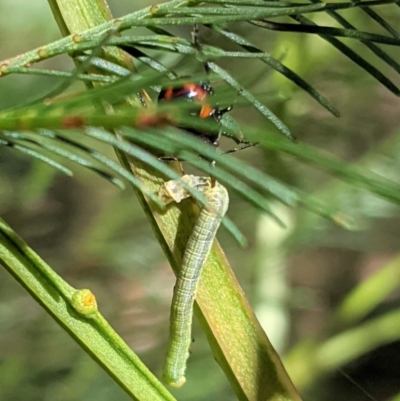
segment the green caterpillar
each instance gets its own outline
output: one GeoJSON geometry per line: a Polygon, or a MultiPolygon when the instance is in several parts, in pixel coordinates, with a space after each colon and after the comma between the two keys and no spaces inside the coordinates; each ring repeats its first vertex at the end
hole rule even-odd
{"type": "MultiPolygon", "coordinates": [[[[207,202],[201,211],[193,231],[188,240],[184,254],[181,267],[174,290],[171,308],[169,336],[169,345],[163,372],[163,379],[165,383],[175,387],[181,387],[186,381],[185,376],[186,362],[188,358],[191,341],[191,330],[193,311],[193,306],[202,269],[210,252],[213,242],[222,219],[228,209],[229,199],[227,191],[221,184],[208,178],[185,175],[182,179],[186,184],[201,190],[205,197],[207,202]]],[[[173,180],[165,183],[159,195],[165,202],[174,201],[178,202],[190,196],[184,188],[181,182],[173,180]]]]}

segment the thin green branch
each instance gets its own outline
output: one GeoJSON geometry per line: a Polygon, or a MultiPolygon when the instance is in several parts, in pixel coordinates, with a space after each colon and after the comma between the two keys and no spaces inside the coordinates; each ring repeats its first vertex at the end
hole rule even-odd
{"type": "MultiPolygon", "coordinates": [[[[61,147],[55,143],[48,140],[41,135],[33,135],[29,133],[20,132],[3,132],[4,137],[13,139],[23,143],[27,143],[48,151],[69,160],[94,172],[112,183],[122,189],[125,187],[123,182],[119,179],[111,175],[111,174],[95,165],[88,160],[80,156],[75,152],[68,151],[68,150],[61,147]]],[[[107,164],[110,168],[112,161],[102,155],[103,164],[107,164]]],[[[55,161],[49,157],[48,159],[54,163],[55,161]]],[[[46,135],[47,139],[50,136],[46,135]]],[[[118,169],[121,169],[120,165],[118,169]]]]}
{"type": "MultiPolygon", "coordinates": [[[[325,9],[325,4],[320,4],[316,8],[317,4],[309,4],[301,6],[283,7],[260,9],[253,10],[249,7],[240,8],[240,7],[229,8],[215,7],[217,8],[207,7],[201,8],[185,7],[176,8],[172,12],[165,9],[158,11],[156,5],[153,14],[154,17],[165,16],[172,14],[190,16],[195,15],[195,18],[207,18],[207,16],[221,16],[234,17],[236,21],[243,21],[251,19],[255,19],[290,15],[297,14],[311,13],[325,9]]],[[[178,21],[185,21],[185,18],[165,18],[165,23],[160,25],[171,25],[182,24],[178,21]]],[[[147,24],[155,26],[159,24],[157,18],[153,18],[158,22],[154,24],[147,24]]],[[[207,23],[200,20],[197,23],[207,23]]]]}
{"type": "Polygon", "coordinates": [[[383,179],[383,178],[371,172],[367,174],[353,166],[344,164],[342,160],[337,159],[332,156],[326,156],[315,150],[300,143],[295,144],[275,138],[261,137],[258,135],[255,136],[249,131],[249,138],[257,138],[262,145],[269,149],[277,150],[291,155],[305,162],[314,164],[320,168],[325,169],[331,173],[352,184],[365,189],[395,203],[400,204],[400,193],[398,184],[392,181],[383,179]]]}
{"type": "Polygon", "coordinates": [[[45,163],[65,174],[69,176],[74,176],[71,170],[61,164],[37,151],[34,150],[24,145],[15,142],[11,140],[2,140],[0,137],[0,146],[7,146],[11,148],[15,149],[19,151],[45,163]]]}
{"type": "Polygon", "coordinates": [[[117,381],[134,400],[143,401],[174,401],[175,399],[154,376],[112,328],[97,310],[96,300],[89,290],[77,290],[71,287],[46,264],[4,221],[0,219],[0,262],[20,283],[75,340],[117,381]]]}
{"type": "MultiPolygon", "coordinates": [[[[322,36],[343,37],[359,40],[363,42],[371,42],[380,43],[393,46],[400,46],[400,39],[382,35],[359,31],[354,29],[344,29],[324,26],[316,25],[311,25],[283,23],[279,23],[271,21],[263,20],[261,21],[251,21],[250,24],[266,29],[278,31],[295,32],[313,34],[317,34],[322,36]]],[[[318,5],[322,3],[314,3],[318,5]]],[[[352,26],[349,23],[348,26],[352,26]]]]}
{"type": "MultiPolygon", "coordinates": [[[[358,65],[366,71],[379,82],[397,96],[400,96],[400,90],[395,84],[376,68],[343,43],[336,38],[331,36],[325,35],[318,35],[325,40],[358,65]]],[[[301,16],[292,16],[292,18],[300,23],[300,24],[305,25],[315,26],[316,24],[310,20],[305,17],[301,16]]]]}
{"type": "Polygon", "coordinates": [[[363,11],[368,15],[376,22],[380,25],[395,38],[400,39],[400,35],[388,22],[378,15],[375,11],[368,7],[363,7],[362,10],[363,11]]]}
{"type": "MultiPolygon", "coordinates": [[[[339,117],[340,113],[328,100],[292,70],[287,67],[278,60],[274,58],[268,53],[264,53],[264,56],[259,59],[268,65],[272,68],[280,73],[304,90],[324,107],[331,112],[334,116],[339,117]]],[[[235,43],[247,50],[247,51],[257,53],[261,51],[246,39],[239,35],[217,26],[213,26],[212,28],[235,43]]]]}
{"type": "Polygon", "coordinates": [[[55,77],[64,78],[73,78],[77,80],[93,82],[110,83],[114,82],[119,79],[117,77],[101,75],[97,74],[75,74],[72,72],[59,71],[55,70],[39,69],[27,67],[16,67],[14,68],[8,68],[6,73],[13,74],[18,74],[35,75],[55,77]]]}
{"type": "MultiPolygon", "coordinates": [[[[400,73],[400,64],[396,61],[382,49],[373,43],[368,40],[363,40],[361,36],[359,38],[362,43],[368,48],[376,55],[385,62],[397,72],[400,73]]],[[[351,24],[343,17],[335,11],[327,11],[327,14],[332,18],[341,24],[344,28],[356,31],[356,28],[351,24]]],[[[374,12],[369,8],[362,8],[363,11],[367,12],[367,10],[374,12]]],[[[310,0],[313,2],[320,2],[320,0],[310,0]]],[[[400,36],[396,38],[400,40],[400,36]]],[[[376,15],[375,13],[371,15],[376,15]]]]}

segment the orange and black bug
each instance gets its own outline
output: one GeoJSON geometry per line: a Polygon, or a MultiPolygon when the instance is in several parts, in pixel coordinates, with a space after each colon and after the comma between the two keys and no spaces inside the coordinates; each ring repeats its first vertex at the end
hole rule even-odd
{"type": "MultiPolygon", "coordinates": [[[[222,108],[211,104],[210,98],[214,93],[213,89],[208,82],[203,82],[195,83],[190,81],[179,86],[173,86],[162,89],[158,96],[158,102],[181,100],[186,100],[192,102],[199,107],[195,111],[190,113],[202,119],[211,119],[221,125],[224,114],[231,111],[233,107],[232,105],[222,108]]],[[[218,132],[208,132],[196,129],[185,127],[180,127],[187,132],[196,136],[208,144],[218,147],[221,135],[225,134],[221,128],[218,132]]],[[[242,139],[242,133],[236,135],[226,135],[233,139],[237,144],[242,146],[239,148],[235,148],[225,153],[232,153],[255,145],[242,139]]],[[[201,45],[199,41],[199,29],[197,24],[194,24],[192,34],[193,46],[201,53],[201,45]]],[[[203,65],[206,73],[209,74],[209,67],[206,61],[203,65]]]]}
{"type": "MultiPolygon", "coordinates": [[[[180,100],[186,100],[194,103],[198,108],[193,114],[202,119],[212,118],[219,123],[223,115],[231,110],[232,106],[222,109],[214,106],[209,103],[209,97],[213,95],[213,89],[208,83],[204,82],[197,83],[189,82],[177,87],[170,87],[162,89],[158,96],[158,102],[180,100]]],[[[220,133],[214,133],[204,132],[186,127],[184,127],[184,130],[200,138],[208,144],[215,146],[219,146],[220,133]]]]}

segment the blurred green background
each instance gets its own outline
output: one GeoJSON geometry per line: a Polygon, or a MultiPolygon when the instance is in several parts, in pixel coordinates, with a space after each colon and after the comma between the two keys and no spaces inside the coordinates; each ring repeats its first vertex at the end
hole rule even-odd
{"type": "MultiPolygon", "coordinates": [[[[89,288],[95,293],[101,311],[117,331],[159,378],[164,359],[168,330],[169,309],[174,281],[174,276],[131,190],[121,191],[88,171],[74,167],[75,178],[62,176],[46,166],[8,148],[0,148],[0,214],[59,274],[76,288],[89,288]]],[[[284,230],[233,194],[228,214],[246,235],[249,241],[248,249],[240,249],[222,228],[219,238],[242,286],[268,335],[282,355],[308,341],[323,341],[338,332],[332,325],[332,314],[348,292],[379,270],[395,259],[400,249],[400,210],[398,206],[342,183],[322,172],[275,153],[252,148],[235,155],[289,183],[296,185],[355,218],[358,225],[355,231],[346,231],[299,209],[292,210],[272,202],[273,208],[287,226],[284,230]]],[[[263,36],[242,23],[236,29],[299,73],[336,105],[342,113],[340,120],[331,116],[306,94],[256,61],[235,63],[221,62],[230,72],[262,98],[291,129],[298,139],[396,181],[400,182],[400,100],[317,36],[263,32],[263,36]]],[[[128,400],[127,396],[35,302],[5,270],[0,270],[0,401],[128,400]]],[[[388,400],[400,391],[400,332],[397,341],[386,344],[326,374],[310,373],[307,386],[293,376],[307,400],[388,400]]],[[[5,59],[57,39],[60,35],[46,1],[0,1],[0,58],[5,59]]],[[[204,336],[195,322],[192,351],[187,373],[187,386],[175,392],[179,400],[232,400],[236,398],[212,356],[204,336]]],[[[0,79],[0,107],[5,108],[38,97],[59,83],[55,78],[14,75],[0,79]]],[[[120,16],[152,3],[144,1],[109,0],[113,16],[120,16]]],[[[397,288],[366,320],[400,307],[400,292],[397,288]]],[[[379,29],[358,10],[347,14],[358,29],[380,33],[379,29]]],[[[253,111],[238,107],[231,114],[242,123],[264,124],[253,111]]],[[[395,26],[400,24],[400,9],[393,5],[379,9],[379,14],[395,26]]],[[[74,64],[66,57],[58,57],[40,64],[44,67],[70,71],[74,64]]],[[[215,35],[202,30],[202,42],[226,44],[215,35]]],[[[368,60],[373,58],[362,45],[346,41],[368,60]]],[[[400,49],[393,47],[386,50],[400,62],[400,49]]],[[[399,80],[391,70],[373,61],[391,78],[399,80]]],[[[178,33],[189,38],[190,28],[181,28],[178,33]]],[[[331,20],[319,16],[318,24],[332,24],[331,20]]],[[[84,90],[77,83],[73,90],[84,90]]],[[[400,273],[392,279],[400,281],[400,273]]]]}

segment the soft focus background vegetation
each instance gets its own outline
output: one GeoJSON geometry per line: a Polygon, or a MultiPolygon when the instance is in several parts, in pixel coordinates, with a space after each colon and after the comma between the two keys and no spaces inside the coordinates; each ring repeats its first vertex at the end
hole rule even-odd
{"type": "MultiPolygon", "coordinates": [[[[96,295],[102,313],[154,373],[160,374],[166,348],[169,308],[175,279],[131,190],[120,191],[90,172],[74,167],[75,179],[61,176],[48,167],[13,150],[2,148],[0,154],[0,215],[62,276],[76,288],[90,288],[96,295]]],[[[343,298],[351,289],[396,258],[400,249],[400,211],[399,207],[279,155],[253,148],[231,157],[240,157],[290,183],[294,183],[357,219],[358,230],[346,231],[301,210],[291,210],[275,204],[274,209],[288,227],[284,230],[233,194],[229,215],[249,238],[249,248],[241,250],[223,229],[219,238],[244,290],[264,327],[279,352],[284,355],[301,342],[330,337],[335,331],[331,324],[332,314],[343,298]]],[[[342,111],[341,119],[333,117],[304,93],[257,62],[226,64],[239,80],[261,94],[301,142],[313,145],[400,182],[400,100],[316,36],[266,32],[251,39],[271,52],[306,78],[342,111]]],[[[0,270],[0,401],[127,400],[127,396],[36,303],[5,270],[0,270]]],[[[400,391],[400,340],[374,350],[330,373],[309,378],[307,387],[300,388],[307,400],[388,400],[400,391]]],[[[57,39],[60,35],[46,1],[0,1],[0,56],[4,59],[57,39]]],[[[189,385],[176,392],[178,398],[188,400],[234,400],[233,393],[211,354],[204,336],[195,323],[192,351],[187,373],[189,385]]],[[[16,105],[46,92],[58,82],[54,78],[10,75],[0,80],[0,108],[16,105]]],[[[145,1],[109,0],[114,17],[152,3],[145,1]]],[[[399,289],[373,312],[374,317],[400,306],[400,293],[399,289]]],[[[379,9],[379,13],[396,27],[400,22],[400,8],[388,6],[379,9]]],[[[254,124],[258,116],[238,106],[232,113],[241,122],[254,124]]],[[[360,30],[374,31],[370,21],[355,9],[352,19],[360,30]]],[[[72,62],[64,56],[42,63],[56,69],[71,70],[72,62]]],[[[400,49],[393,47],[387,51],[400,62],[400,49]]],[[[201,40],[212,43],[221,39],[205,33],[201,40]]],[[[369,54],[358,44],[351,42],[368,60],[369,54]]],[[[246,25],[241,32],[251,38],[252,32],[246,25]]],[[[189,36],[190,30],[182,27],[179,34],[189,36]]],[[[74,91],[84,88],[77,84],[74,91]]]]}

